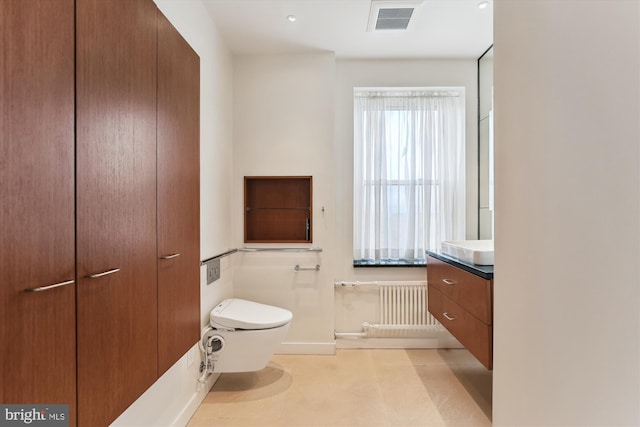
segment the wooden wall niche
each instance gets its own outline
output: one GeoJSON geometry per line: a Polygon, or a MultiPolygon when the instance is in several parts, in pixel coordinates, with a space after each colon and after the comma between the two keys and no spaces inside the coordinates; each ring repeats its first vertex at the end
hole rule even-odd
{"type": "Polygon", "coordinates": [[[244,214],[245,226],[244,230],[246,243],[312,243],[312,176],[245,176],[244,181],[244,214]]]}

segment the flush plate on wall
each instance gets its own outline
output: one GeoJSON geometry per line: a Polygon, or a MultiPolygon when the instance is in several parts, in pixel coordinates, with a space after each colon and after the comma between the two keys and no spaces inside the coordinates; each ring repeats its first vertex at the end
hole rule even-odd
{"type": "Polygon", "coordinates": [[[216,258],[206,263],[207,281],[207,285],[212,283],[220,278],[220,259],[216,258]]]}

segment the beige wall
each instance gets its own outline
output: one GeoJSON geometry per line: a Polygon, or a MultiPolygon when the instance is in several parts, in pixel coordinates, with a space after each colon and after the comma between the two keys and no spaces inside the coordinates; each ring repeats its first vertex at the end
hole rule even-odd
{"type": "Polygon", "coordinates": [[[453,86],[465,88],[466,115],[466,134],[467,238],[477,239],[477,163],[477,59],[467,60],[338,60],[336,68],[335,137],[335,151],[334,168],[336,179],[335,195],[336,199],[336,277],[341,280],[426,280],[425,268],[395,268],[391,269],[353,268],[353,188],[353,87],[432,87],[453,86]]]}
{"type": "MultiPolygon", "coordinates": [[[[234,58],[234,102],[233,231],[237,246],[243,246],[243,175],[313,175],[314,246],[323,248],[322,254],[241,253],[235,256],[234,296],[287,308],[294,312],[294,318],[282,352],[333,352],[334,298],[333,281],[338,280],[426,280],[425,268],[353,269],[352,262],[353,86],[464,86],[466,90],[467,136],[468,236],[473,239],[477,234],[477,141],[476,60],[400,61],[336,61],[332,53],[297,55],[242,56],[234,58]],[[321,264],[319,273],[296,273],[291,270],[295,264],[312,265],[321,264]]],[[[377,320],[367,317],[372,308],[364,294],[358,303],[349,305],[350,324],[377,320]]],[[[346,310],[338,297],[335,310],[346,310]]]]}
{"type": "MultiPolygon", "coordinates": [[[[640,377],[640,166],[639,139],[640,10],[637,1],[614,0],[586,2],[495,2],[496,140],[496,236],[494,426],[639,425],[640,377]]],[[[321,280],[286,273],[295,262],[306,263],[314,259],[283,257],[244,259],[239,254],[233,263],[247,263],[238,270],[238,294],[267,299],[295,308],[299,319],[309,309],[309,336],[321,344],[329,338],[327,328],[314,329],[310,321],[331,325],[333,279],[414,278],[418,273],[403,270],[354,272],[350,265],[351,216],[349,128],[347,96],[349,86],[410,84],[396,79],[410,68],[398,63],[333,62],[332,55],[312,55],[306,58],[242,58],[233,71],[230,57],[201,2],[155,1],[201,56],[202,96],[201,124],[202,258],[241,244],[239,181],[244,174],[313,174],[318,198],[314,198],[315,246],[323,246],[321,280]],[[233,72],[258,92],[256,102],[247,87],[237,83],[232,97],[233,72]],[[270,104],[267,84],[288,95],[270,104]],[[257,124],[247,133],[238,127],[239,119],[248,117],[257,124]],[[298,84],[311,82],[318,86],[309,93],[298,84]],[[234,119],[237,146],[231,145],[234,119]],[[336,127],[333,135],[334,101],[336,127]]],[[[167,425],[185,415],[182,411],[199,402],[193,367],[187,367],[186,355],[115,423],[121,425],[167,425]]],[[[474,71],[458,72],[443,64],[417,64],[415,76],[438,76],[436,85],[461,85],[474,71]]],[[[214,287],[203,286],[203,316],[209,311],[208,303],[230,294],[232,268],[228,260],[223,267],[223,279],[214,287]]],[[[292,339],[305,340],[306,332],[295,326],[292,339]]],[[[475,96],[475,86],[469,82],[467,102],[475,96]]],[[[476,131],[468,127],[468,138],[476,131]]]]}
{"type": "Polygon", "coordinates": [[[636,1],[619,0],[582,2],[541,0],[537,1],[498,1],[494,3],[496,196],[493,426],[532,426],[640,426],[640,126],[640,4],[636,1]]]}
{"type": "MultiPolygon", "coordinates": [[[[232,295],[293,310],[294,320],[281,351],[293,353],[332,353],[334,349],[334,280],[425,280],[425,268],[373,269],[352,269],[352,241],[352,86],[465,86],[467,107],[468,221],[468,236],[475,237],[477,196],[476,191],[476,60],[429,61],[336,61],[333,53],[231,57],[200,1],[181,2],[156,0],[160,8],[201,57],[201,259],[207,258],[243,245],[243,175],[313,175],[313,246],[323,248],[322,253],[239,253],[222,259],[222,278],[212,285],[201,284],[202,322],[206,324],[209,311],[218,302],[232,295]],[[319,272],[293,272],[296,265],[322,265],[319,272]]],[[[184,420],[201,400],[206,389],[196,390],[197,368],[200,358],[194,348],[186,355],[118,419],[114,425],[170,424],[175,420],[184,420]],[[196,362],[189,365],[191,355],[196,362]]],[[[364,304],[353,311],[371,309],[364,304]]]]}
{"type": "MultiPolygon", "coordinates": [[[[313,247],[323,248],[322,253],[240,253],[235,256],[236,266],[234,284],[235,296],[287,308],[293,312],[293,319],[282,351],[291,352],[333,353],[333,242],[334,218],[333,119],[335,58],[330,52],[320,54],[248,56],[234,58],[234,132],[233,195],[231,199],[233,234],[237,246],[244,246],[243,209],[243,177],[254,175],[313,175],[313,247]],[[320,271],[294,272],[295,264],[303,266],[321,265],[320,271]]],[[[276,246],[311,246],[303,245],[281,244],[276,246]]],[[[246,244],[253,247],[262,245],[246,244]]]]}

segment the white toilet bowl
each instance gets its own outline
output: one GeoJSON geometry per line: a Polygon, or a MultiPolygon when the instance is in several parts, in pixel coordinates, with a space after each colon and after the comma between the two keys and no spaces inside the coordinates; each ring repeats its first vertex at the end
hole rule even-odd
{"type": "Polygon", "coordinates": [[[245,372],[262,370],[266,366],[277,347],[284,340],[292,318],[292,312],[281,308],[240,299],[227,299],[216,306],[210,313],[210,326],[214,329],[211,333],[212,359],[214,363],[214,372],[245,372]]]}

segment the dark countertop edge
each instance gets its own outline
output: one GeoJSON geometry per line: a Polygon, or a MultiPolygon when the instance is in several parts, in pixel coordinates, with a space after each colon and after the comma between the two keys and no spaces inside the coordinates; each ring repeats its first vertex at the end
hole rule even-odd
{"type": "MultiPolygon", "coordinates": [[[[448,256],[438,252],[426,251],[427,255],[449,264],[457,267],[463,270],[483,278],[487,280],[493,280],[494,272],[494,266],[484,266],[472,264],[456,258],[448,256]]],[[[428,268],[428,261],[427,263],[427,270],[428,268]]]]}
{"type": "Polygon", "coordinates": [[[425,268],[427,264],[426,265],[426,261],[422,263],[380,263],[379,264],[375,263],[368,264],[366,263],[358,263],[354,262],[353,265],[354,268],[417,268],[425,268]]]}

